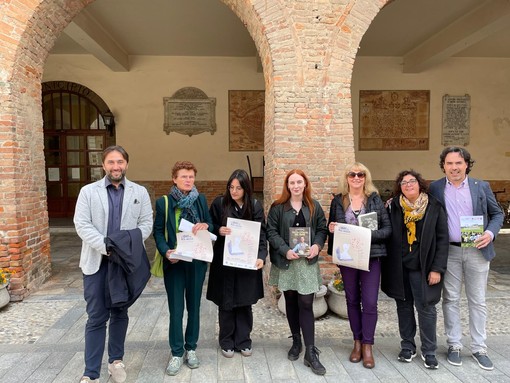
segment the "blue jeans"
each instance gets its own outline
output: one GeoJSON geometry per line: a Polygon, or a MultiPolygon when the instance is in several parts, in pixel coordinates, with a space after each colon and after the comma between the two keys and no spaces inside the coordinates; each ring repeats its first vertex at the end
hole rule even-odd
{"type": "Polygon", "coordinates": [[[471,351],[474,353],[486,350],[486,327],[487,309],[485,300],[490,263],[483,256],[480,250],[473,248],[464,248],[450,245],[447,268],[445,275],[443,293],[443,307],[444,323],[448,346],[462,347],[462,333],[460,313],[460,303],[462,283],[464,281],[469,313],[469,327],[471,338],[471,351]]]}
{"type": "Polygon", "coordinates": [[[102,261],[100,269],[95,274],[89,275],[83,275],[84,296],[86,303],[86,310],[88,317],[85,329],[85,369],[84,376],[88,376],[92,379],[98,379],[100,374],[102,359],[104,351],[106,335],[106,324],[109,319],[108,338],[108,362],[111,363],[116,360],[122,360],[124,355],[124,346],[128,325],[128,308],[106,308],[105,291],[108,266],[106,259],[102,261]]]}
{"type": "Polygon", "coordinates": [[[364,344],[374,344],[374,335],[378,317],[377,308],[378,297],[381,269],[381,264],[379,258],[371,258],[369,262],[369,271],[365,271],[344,266],[340,266],[346,298],[349,321],[354,340],[359,340],[364,344]]]}
{"type": "Polygon", "coordinates": [[[416,351],[415,335],[417,330],[414,308],[415,307],[418,314],[418,320],[420,332],[421,346],[421,351],[423,355],[434,355],[437,348],[437,338],[436,334],[437,316],[436,305],[425,305],[423,301],[422,274],[420,270],[416,271],[404,269],[404,284],[405,300],[396,299],[397,310],[399,325],[399,331],[401,338],[401,348],[416,351]]]}

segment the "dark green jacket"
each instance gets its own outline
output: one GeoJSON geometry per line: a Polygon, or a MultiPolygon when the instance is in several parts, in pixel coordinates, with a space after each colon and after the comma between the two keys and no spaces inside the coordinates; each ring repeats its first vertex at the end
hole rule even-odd
{"type": "MultiPolygon", "coordinates": [[[[156,214],[153,229],[153,234],[156,244],[157,249],[163,257],[164,267],[167,263],[170,264],[165,255],[168,250],[176,248],[176,234],[177,230],[175,216],[175,210],[177,206],[177,202],[169,193],[168,198],[168,220],[167,224],[168,236],[168,241],[165,240],[165,202],[163,196],[156,201],[156,214]]],[[[199,196],[194,203],[199,215],[200,222],[209,224],[208,231],[213,232],[213,224],[210,215],[206,199],[203,194],[199,194],[199,196]]]]}
{"type": "MultiPolygon", "coordinates": [[[[289,200],[285,204],[273,205],[269,211],[267,221],[267,236],[270,247],[270,262],[280,269],[288,269],[290,262],[286,257],[287,252],[292,249],[289,245],[289,227],[292,227],[296,216],[296,212],[292,207],[289,200]]],[[[325,216],[322,208],[318,201],[313,200],[315,210],[313,217],[310,217],[310,211],[303,200],[302,211],[306,221],[306,225],[310,228],[311,244],[317,244],[322,250],[327,236],[327,229],[325,216]]],[[[317,256],[308,261],[309,265],[317,262],[319,257],[317,256]]]]}

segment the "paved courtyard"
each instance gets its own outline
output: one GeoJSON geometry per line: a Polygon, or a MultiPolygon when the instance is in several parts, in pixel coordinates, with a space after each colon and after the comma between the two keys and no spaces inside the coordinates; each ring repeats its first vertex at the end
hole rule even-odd
{"type": "MultiPolygon", "coordinates": [[[[352,343],[348,321],[329,312],[316,321],[317,346],[321,351],[320,359],[327,369],[327,374],[322,377],[315,375],[303,365],[302,358],[294,362],[287,360],[286,354],[290,344],[289,333],[285,317],[278,310],[271,297],[266,297],[254,306],[253,357],[245,358],[238,354],[232,359],[223,358],[217,344],[217,307],[203,297],[202,306],[201,335],[197,352],[201,360],[201,367],[193,371],[184,366],[177,377],[165,376],[164,371],[170,355],[167,338],[169,317],[162,279],[151,279],[142,296],[130,310],[130,322],[126,344],[126,361],[129,382],[283,382],[441,382],[510,382],[510,250],[510,230],[504,230],[496,242],[498,254],[490,274],[488,299],[489,321],[487,325],[489,353],[495,364],[494,371],[482,371],[470,356],[468,338],[465,343],[463,367],[453,367],[445,361],[446,348],[443,335],[442,314],[439,306],[438,334],[440,338],[438,351],[439,369],[434,371],[425,369],[419,357],[409,364],[398,363],[399,342],[394,301],[380,293],[379,320],[376,335],[375,353],[376,367],[371,371],[349,362],[348,357],[352,343]]],[[[53,276],[42,288],[20,303],[11,303],[0,311],[0,378],[2,382],[78,382],[83,370],[83,335],[86,316],[82,292],[81,274],[78,268],[80,241],[73,231],[53,229],[51,237],[53,276]]],[[[105,361],[100,382],[109,381],[105,361]]],[[[466,304],[463,300],[463,328],[467,329],[466,304]]],[[[148,240],[149,253],[153,253],[153,242],[148,240]]]]}

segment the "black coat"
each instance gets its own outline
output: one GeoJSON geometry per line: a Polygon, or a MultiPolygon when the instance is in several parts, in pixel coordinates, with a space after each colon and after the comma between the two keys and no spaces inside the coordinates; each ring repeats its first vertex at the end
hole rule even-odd
{"type": "MultiPolygon", "coordinates": [[[[225,236],[219,235],[219,228],[226,225],[222,222],[223,212],[222,197],[217,197],[210,206],[210,213],[214,227],[212,232],[218,236],[213,248],[214,253],[213,260],[210,266],[207,292],[206,298],[225,310],[230,310],[236,307],[248,306],[254,304],[264,296],[264,292],[262,276],[262,269],[258,270],[249,270],[227,266],[223,266],[223,256],[225,241],[225,236]]],[[[258,259],[266,260],[267,254],[267,245],[265,224],[263,208],[259,201],[253,200],[253,221],[261,222],[261,227],[259,244],[258,259]]],[[[243,219],[242,213],[232,208],[228,213],[228,217],[243,219]]]]}
{"type": "Polygon", "coordinates": [[[150,277],[150,267],[147,255],[145,249],[141,230],[137,228],[130,230],[122,230],[108,236],[107,249],[111,255],[108,258],[108,277],[106,293],[110,307],[129,307],[135,302],[145,287],[150,277]]]}
{"type": "MultiPolygon", "coordinates": [[[[429,194],[429,202],[423,220],[421,233],[416,237],[420,238],[419,249],[420,266],[421,270],[422,290],[424,294],[423,300],[426,304],[433,305],[439,302],[443,285],[444,274],[446,270],[449,244],[447,218],[443,208],[437,200],[429,194]],[[438,272],[442,275],[440,283],[430,286],[427,281],[428,275],[432,271],[438,272]]],[[[388,244],[388,256],[382,259],[382,268],[381,289],[391,298],[404,300],[405,296],[403,277],[403,268],[402,255],[403,241],[407,242],[406,232],[404,228],[403,213],[398,197],[394,197],[389,207],[390,218],[393,228],[393,232],[388,244]]]]}
{"type": "MultiPolygon", "coordinates": [[[[366,213],[373,212],[377,212],[378,230],[372,230],[371,237],[370,258],[383,257],[387,255],[386,246],[386,241],[391,236],[392,228],[388,214],[383,202],[378,194],[374,192],[367,198],[366,209],[366,213]]],[[[342,202],[342,195],[338,194],[333,199],[331,204],[328,225],[332,222],[346,223],[344,208],[342,202]]],[[[328,232],[328,254],[332,256],[333,242],[333,233],[328,232]]]]}

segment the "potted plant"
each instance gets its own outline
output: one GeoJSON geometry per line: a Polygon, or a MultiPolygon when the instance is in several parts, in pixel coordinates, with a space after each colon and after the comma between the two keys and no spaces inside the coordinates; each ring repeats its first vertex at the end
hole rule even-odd
{"type": "Polygon", "coordinates": [[[7,269],[0,269],[0,308],[3,307],[8,304],[10,300],[10,296],[7,288],[10,274],[7,269]]]}
{"type": "Polygon", "coordinates": [[[343,318],[347,318],[347,307],[345,297],[343,280],[340,271],[336,271],[333,277],[328,285],[328,289],[329,293],[327,299],[328,306],[331,311],[343,318]]]}

